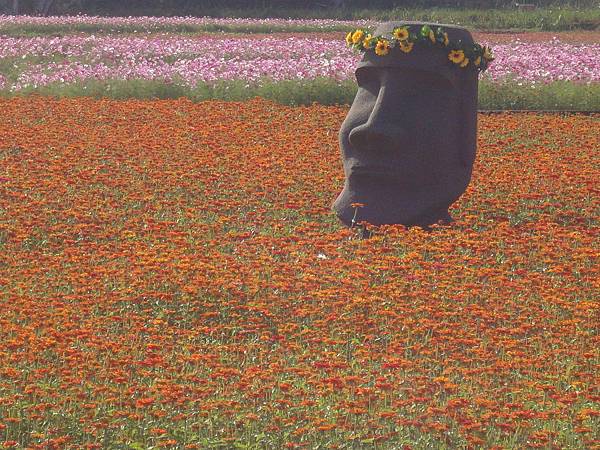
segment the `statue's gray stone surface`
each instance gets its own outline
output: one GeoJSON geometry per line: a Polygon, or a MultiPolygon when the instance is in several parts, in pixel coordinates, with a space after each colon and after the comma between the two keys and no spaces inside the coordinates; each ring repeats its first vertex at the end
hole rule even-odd
{"type": "MultiPolygon", "coordinates": [[[[409,55],[394,47],[386,56],[377,56],[373,50],[367,51],[356,69],[358,92],[339,133],[345,179],[343,190],[333,204],[333,209],[344,224],[350,226],[353,218],[376,225],[396,224],[425,226],[451,220],[448,209],[465,191],[470,181],[476,148],[478,72],[471,67],[462,68],[448,60],[448,50],[416,43],[409,55]],[[365,204],[357,212],[353,203],[365,204]]],[[[442,26],[451,40],[473,43],[471,35],[466,29],[449,25],[429,24],[432,28],[442,26]]],[[[391,22],[382,24],[373,35],[391,35],[394,28],[406,26],[417,32],[425,22],[391,22]]]]}

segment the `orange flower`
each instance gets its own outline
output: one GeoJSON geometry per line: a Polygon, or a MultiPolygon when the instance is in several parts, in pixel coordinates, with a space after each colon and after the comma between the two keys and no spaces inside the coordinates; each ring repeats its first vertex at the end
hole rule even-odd
{"type": "Polygon", "coordinates": [[[156,400],[152,397],[147,397],[149,398],[144,398],[138,399],[135,403],[136,408],[144,408],[152,405],[155,401],[156,400]]]}
{"type": "Polygon", "coordinates": [[[167,430],[162,428],[153,428],[150,430],[150,434],[156,436],[161,436],[167,433],[167,430]]]}

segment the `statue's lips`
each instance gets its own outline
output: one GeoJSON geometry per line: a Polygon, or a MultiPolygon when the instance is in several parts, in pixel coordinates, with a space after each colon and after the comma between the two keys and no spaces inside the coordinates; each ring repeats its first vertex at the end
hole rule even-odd
{"type": "Polygon", "coordinates": [[[390,167],[369,165],[354,165],[350,167],[350,175],[372,176],[393,177],[399,176],[397,170],[393,171],[390,167]]]}
{"type": "Polygon", "coordinates": [[[412,191],[425,188],[430,189],[446,189],[448,184],[438,178],[429,176],[427,177],[422,176],[415,178],[414,174],[410,174],[410,168],[405,167],[374,165],[358,165],[356,164],[349,167],[348,179],[350,182],[361,183],[364,187],[369,185],[365,183],[372,183],[371,187],[393,186],[396,188],[408,189],[412,191]]]}

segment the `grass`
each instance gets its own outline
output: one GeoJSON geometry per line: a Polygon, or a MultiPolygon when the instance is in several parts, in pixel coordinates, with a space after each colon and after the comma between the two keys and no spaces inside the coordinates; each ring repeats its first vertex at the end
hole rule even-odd
{"type": "MultiPolygon", "coordinates": [[[[442,8],[422,9],[397,8],[389,10],[378,10],[370,9],[313,13],[300,10],[272,11],[253,14],[259,17],[310,18],[333,18],[343,20],[371,20],[375,22],[391,20],[411,20],[428,21],[468,26],[471,30],[480,31],[505,30],[510,31],[549,31],[596,30],[600,28],[600,8],[592,7],[577,9],[570,7],[540,8],[533,11],[520,11],[512,9],[446,9],[442,8]]],[[[23,24],[13,24],[6,22],[0,25],[0,33],[9,36],[61,35],[75,33],[120,33],[153,32],[188,33],[215,32],[238,33],[311,32],[325,31],[321,27],[305,25],[250,24],[236,24],[174,25],[164,24],[153,26],[143,24],[135,25],[97,25],[89,23],[69,24],[52,23],[45,25],[23,24]]],[[[215,11],[215,17],[248,17],[252,11],[215,11]]],[[[325,27],[326,31],[347,31],[347,25],[333,25],[325,27]]]]}
{"type": "MultiPolygon", "coordinates": [[[[9,97],[20,95],[38,94],[56,97],[76,97],[87,96],[97,98],[129,99],[173,99],[184,97],[196,102],[214,99],[232,101],[242,101],[257,97],[268,99],[286,105],[308,105],[315,103],[326,105],[351,104],[356,92],[356,84],[352,79],[341,83],[327,78],[319,78],[312,80],[293,80],[274,82],[266,80],[256,85],[248,85],[245,81],[237,80],[222,81],[212,85],[201,83],[193,88],[174,83],[166,83],[159,80],[92,80],[71,84],[55,84],[37,88],[26,88],[18,94],[0,90],[0,96],[9,97]]],[[[479,110],[563,110],[600,111],[600,83],[581,84],[565,81],[557,81],[546,84],[538,83],[532,85],[516,81],[497,83],[481,80],[479,91],[479,110]]]]}
{"type": "Polygon", "coordinates": [[[378,20],[393,20],[402,19],[448,23],[466,26],[474,30],[484,31],[499,30],[522,31],[526,30],[538,31],[594,30],[600,28],[600,8],[592,8],[579,10],[575,9],[556,7],[558,8],[542,8],[531,11],[520,11],[512,9],[476,9],[472,10],[450,9],[411,10],[398,8],[387,12],[375,13],[371,16],[368,10],[357,13],[356,17],[372,17],[378,20]]]}
{"type": "Polygon", "coordinates": [[[483,110],[561,110],[600,111],[600,83],[580,84],[567,81],[555,81],[547,84],[537,83],[533,85],[514,81],[510,81],[503,83],[496,83],[484,81],[480,83],[479,98],[479,108],[483,110]]]}

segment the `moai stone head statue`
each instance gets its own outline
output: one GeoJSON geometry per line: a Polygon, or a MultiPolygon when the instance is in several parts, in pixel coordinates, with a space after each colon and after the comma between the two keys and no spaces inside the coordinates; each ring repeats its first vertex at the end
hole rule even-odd
{"type": "Polygon", "coordinates": [[[478,73],[486,68],[492,57],[490,49],[474,43],[470,33],[465,28],[418,22],[392,22],[383,24],[371,35],[360,29],[348,34],[347,43],[365,53],[355,72],[358,85],[357,94],[339,133],[345,178],[344,188],[333,204],[333,209],[344,224],[350,226],[355,221],[365,221],[375,225],[396,224],[425,226],[451,220],[448,209],[466,189],[471,177],[476,149],[478,73]],[[356,202],[364,205],[357,212],[353,206],[356,202]]]}

